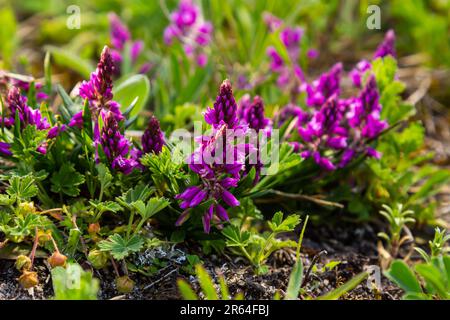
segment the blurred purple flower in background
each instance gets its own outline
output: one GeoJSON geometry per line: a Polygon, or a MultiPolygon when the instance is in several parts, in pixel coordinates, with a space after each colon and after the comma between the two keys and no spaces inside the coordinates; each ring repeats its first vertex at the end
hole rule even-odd
{"type": "Polygon", "coordinates": [[[205,21],[198,6],[191,0],[181,0],[176,10],[171,13],[170,18],[170,24],[164,31],[164,42],[169,46],[173,44],[175,39],[181,43],[184,49],[186,55],[196,61],[198,66],[203,67],[207,64],[208,60],[205,49],[210,43],[212,39],[213,26],[210,21],[205,21]]]}
{"type": "MultiPolygon", "coordinates": [[[[110,27],[110,39],[113,49],[111,49],[111,55],[115,65],[114,75],[120,75],[123,71],[129,72],[132,70],[122,70],[122,64],[125,56],[128,56],[132,64],[135,64],[142,53],[144,49],[144,42],[141,40],[133,41],[130,32],[127,27],[115,13],[110,13],[108,16],[110,27]]],[[[151,70],[152,66],[151,62],[147,62],[137,67],[137,72],[143,74],[147,73],[151,70]]]]}

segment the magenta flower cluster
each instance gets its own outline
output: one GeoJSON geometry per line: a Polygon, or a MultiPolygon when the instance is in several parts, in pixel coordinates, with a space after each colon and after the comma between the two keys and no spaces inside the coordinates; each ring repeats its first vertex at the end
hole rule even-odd
{"type": "MultiPolygon", "coordinates": [[[[297,117],[298,133],[302,141],[293,141],[294,148],[299,151],[303,158],[311,158],[321,167],[327,170],[334,170],[345,166],[358,155],[365,155],[378,158],[382,155],[370,146],[369,142],[378,136],[388,127],[388,123],[381,119],[381,111],[380,96],[374,74],[370,74],[371,66],[369,62],[361,61],[356,67],[358,71],[353,70],[350,74],[354,83],[363,88],[357,97],[341,98],[340,84],[342,75],[342,64],[337,64],[310,84],[303,84],[302,89],[306,94],[306,105],[310,110],[303,110],[296,106],[290,106],[283,109],[278,116],[279,123],[290,117],[297,117]],[[363,83],[363,74],[367,75],[363,83]]],[[[395,54],[394,32],[389,30],[384,41],[377,50],[376,57],[382,57],[395,54]]]]}
{"type": "MultiPolygon", "coordinates": [[[[9,89],[7,97],[7,111],[9,115],[4,114],[1,119],[5,127],[9,128],[15,125],[15,120],[17,116],[20,123],[20,130],[21,130],[30,125],[35,126],[37,130],[48,130],[47,135],[47,139],[54,139],[58,134],[66,129],[64,125],[60,127],[57,125],[51,128],[47,118],[42,116],[40,109],[34,109],[27,104],[27,98],[21,94],[20,89],[14,86],[9,89]]],[[[0,147],[0,153],[5,156],[11,156],[10,145],[6,142],[1,142],[0,147]]],[[[42,154],[46,154],[48,144],[45,140],[36,150],[42,154]]]]}
{"type": "MultiPolygon", "coordinates": [[[[144,43],[142,40],[132,41],[131,34],[127,27],[114,12],[108,15],[110,26],[110,39],[113,49],[111,49],[111,55],[113,59],[116,69],[115,74],[119,75],[121,72],[121,66],[125,56],[129,56],[131,63],[135,64],[142,53],[144,49],[144,43]],[[129,52],[126,52],[128,42],[129,44],[129,52]]],[[[153,65],[149,62],[147,62],[138,67],[138,72],[142,74],[149,72],[153,65]]]]}
{"type": "MultiPolygon", "coordinates": [[[[149,126],[143,135],[142,140],[144,152],[132,146],[131,142],[123,136],[119,123],[125,119],[120,110],[120,106],[117,102],[113,100],[113,82],[112,78],[115,72],[115,66],[110,49],[105,46],[101,54],[100,60],[97,66],[96,71],[91,74],[89,81],[84,81],[81,85],[79,91],[80,97],[87,100],[89,104],[89,108],[94,125],[93,139],[96,150],[96,161],[99,162],[101,158],[99,155],[100,147],[103,152],[111,168],[125,174],[129,174],[135,169],[141,169],[142,167],[139,160],[143,153],[153,152],[158,153],[160,152],[164,143],[163,135],[160,129],[158,121],[154,118],[150,119],[149,126]],[[103,122],[103,126],[100,130],[100,118],[103,122]]],[[[83,126],[83,114],[80,110],[70,121],[69,126],[76,127],[81,129],[83,126]]]]}
{"type": "MultiPolygon", "coordinates": [[[[395,33],[393,30],[389,30],[386,34],[384,39],[382,43],[378,47],[372,59],[383,58],[389,56],[396,58],[395,39],[395,33]]],[[[361,60],[356,66],[350,73],[350,76],[355,87],[360,88],[362,84],[362,79],[364,75],[367,71],[371,70],[372,66],[371,62],[367,60],[361,60]]]]}
{"type": "Polygon", "coordinates": [[[164,30],[164,40],[167,45],[172,45],[175,39],[181,43],[187,56],[195,60],[198,66],[203,67],[208,63],[208,57],[205,48],[209,45],[212,39],[213,26],[210,21],[205,21],[198,6],[191,0],[180,0],[178,7],[170,16],[170,25],[164,30]]]}
{"type": "MultiPolygon", "coordinates": [[[[275,47],[271,46],[267,48],[267,54],[270,59],[270,70],[277,75],[277,85],[283,89],[291,90],[293,95],[298,94],[299,84],[305,81],[304,73],[299,63],[300,53],[300,45],[304,32],[302,28],[296,27],[285,26],[282,20],[269,13],[265,13],[263,18],[270,32],[280,32],[279,36],[282,44],[286,50],[288,60],[283,59],[282,55],[275,47]]],[[[309,50],[307,53],[307,57],[314,60],[318,55],[317,51],[313,50],[309,50]]]]}
{"type": "Polygon", "coordinates": [[[175,197],[181,201],[180,206],[184,211],[178,220],[176,224],[180,225],[188,219],[193,209],[206,201],[213,201],[204,212],[202,219],[205,233],[209,233],[211,228],[211,223],[216,223],[219,227],[222,221],[228,221],[229,217],[227,211],[224,206],[235,207],[241,204],[232,193],[231,189],[237,187],[244,165],[245,156],[241,153],[237,145],[233,144],[227,136],[227,129],[233,129],[238,130],[240,125],[237,115],[237,105],[232,90],[230,82],[226,79],[220,87],[219,93],[213,108],[208,108],[204,115],[206,122],[212,126],[212,131],[211,135],[201,137],[200,145],[196,151],[190,156],[190,166],[191,171],[197,174],[200,180],[200,184],[195,186],[190,186],[182,193],[175,197]],[[228,164],[225,160],[226,154],[233,154],[233,162],[228,164]],[[209,161],[203,156],[210,153],[214,161],[209,161]],[[224,144],[226,152],[216,153],[219,147],[221,151],[224,144]]]}

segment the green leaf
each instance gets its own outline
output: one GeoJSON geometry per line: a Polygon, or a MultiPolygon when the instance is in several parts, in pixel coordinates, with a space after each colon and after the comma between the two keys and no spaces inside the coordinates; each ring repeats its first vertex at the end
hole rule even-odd
{"type": "Polygon", "coordinates": [[[18,43],[18,39],[16,34],[17,28],[17,22],[14,13],[13,9],[9,6],[2,4],[2,8],[0,10],[0,19],[1,23],[0,34],[0,40],[1,46],[0,51],[2,59],[7,68],[11,66],[15,51],[18,43]]]}
{"type": "Polygon", "coordinates": [[[367,272],[362,272],[350,280],[348,281],[343,285],[324,295],[318,298],[318,300],[336,300],[348,292],[352,290],[357,286],[365,279],[367,278],[368,274],[367,272]]]}
{"type": "Polygon", "coordinates": [[[114,234],[109,236],[107,240],[99,241],[98,245],[101,251],[105,251],[110,252],[113,257],[118,260],[124,259],[126,257],[131,253],[140,251],[144,243],[143,239],[136,235],[131,236],[131,238],[127,240],[123,238],[120,234],[114,234]]]}
{"type": "Polygon", "coordinates": [[[283,214],[282,212],[278,212],[273,215],[272,221],[269,221],[268,224],[271,230],[275,233],[286,232],[290,232],[294,230],[296,226],[300,223],[300,216],[298,215],[290,215],[285,219],[283,221],[283,214]]]}
{"type": "MultiPolygon", "coordinates": [[[[415,266],[415,270],[420,276],[424,278],[427,284],[427,288],[432,287],[436,293],[437,292],[441,299],[448,299],[450,296],[450,291],[446,288],[447,284],[447,275],[445,271],[441,273],[440,269],[430,262],[429,264],[419,264],[415,266]]],[[[434,263],[439,264],[439,260],[435,257],[433,260],[434,263]]]]}
{"type": "Polygon", "coordinates": [[[54,294],[54,300],[96,300],[99,287],[99,281],[92,277],[92,273],[83,270],[78,264],[72,263],[68,263],[66,268],[60,267],[53,268],[51,272],[54,294]]]}
{"type": "Polygon", "coordinates": [[[119,80],[119,82],[113,90],[114,100],[118,102],[121,105],[122,111],[125,111],[129,105],[133,103],[136,98],[138,98],[135,104],[133,109],[130,113],[130,118],[137,115],[141,111],[142,111],[148,99],[150,92],[150,83],[147,77],[144,75],[138,74],[140,75],[133,75],[123,80],[119,80]]]}
{"type": "Polygon", "coordinates": [[[192,289],[190,285],[185,281],[181,279],[180,278],[177,282],[180,293],[184,300],[198,300],[198,298],[196,294],[192,289]]]}
{"type": "Polygon", "coordinates": [[[80,190],[78,186],[84,183],[85,179],[83,175],[77,172],[74,168],[73,164],[66,163],[63,164],[58,172],[53,173],[51,180],[52,184],[51,187],[51,191],[56,193],[60,193],[60,192],[69,196],[75,197],[80,194],[80,190]]]}
{"type": "Polygon", "coordinates": [[[111,175],[110,171],[106,165],[102,163],[101,163],[96,166],[98,174],[98,178],[100,182],[102,190],[105,191],[111,185],[113,178],[112,173],[111,175]]]}
{"type": "Polygon", "coordinates": [[[53,46],[47,46],[43,48],[51,53],[54,59],[55,63],[61,66],[66,67],[80,74],[83,78],[88,79],[90,76],[90,74],[95,68],[90,62],[89,60],[83,59],[69,50],[53,46]]]}
{"type": "Polygon", "coordinates": [[[234,225],[230,225],[228,226],[222,230],[222,234],[227,238],[226,245],[230,247],[246,247],[249,243],[251,234],[247,231],[241,232],[239,228],[234,225]]]}
{"type": "Polygon", "coordinates": [[[6,191],[10,196],[12,198],[19,200],[28,200],[37,195],[38,193],[38,187],[36,186],[34,178],[30,175],[21,177],[17,176],[10,177],[9,182],[10,186],[8,187],[6,191]]]}
{"type": "Polygon", "coordinates": [[[200,265],[200,264],[196,266],[196,272],[200,286],[201,287],[206,299],[209,300],[218,300],[218,298],[214,285],[210,276],[206,270],[200,265]]]}
{"type": "Polygon", "coordinates": [[[285,298],[287,300],[296,300],[298,297],[302,282],[303,278],[303,264],[300,258],[299,258],[295,264],[292,271],[290,276],[285,298]]]}
{"type": "Polygon", "coordinates": [[[152,191],[148,185],[144,184],[140,184],[138,185],[132,189],[130,189],[121,196],[120,197],[116,197],[116,200],[119,204],[128,209],[131,210],[134,208],[133,203],[139,200],[143,201],[144,202],[149,198],[152,192],[152,191]]]}
{"type": "Polygon", "coordinates": [[[391,265],[390,269],[384,272],[385,276],[396,284],[407,293],[422,293],[421,287],[417,279],[414,274],[409,268],[405,262],[401,260],[395,260],[391,265]]]}
{"type": "Polygon", "coordinates": [[[139,200],[133,203],[133,206],[141,216],[144,220],[148,219],[157,213],[162,210],[170,204],[169,200],[165,198],[161,198],[155,197],[150,199],[146,206],[142,200],[139,200]]]}
{"type": "Polygon", "coordinates": [[[111,212],[116,213],[124,209],[117,203],[113,201],[100,202],[96,201],[89,201],[90,205],[100,212],[102,213],[105,212],[111,212]]]}

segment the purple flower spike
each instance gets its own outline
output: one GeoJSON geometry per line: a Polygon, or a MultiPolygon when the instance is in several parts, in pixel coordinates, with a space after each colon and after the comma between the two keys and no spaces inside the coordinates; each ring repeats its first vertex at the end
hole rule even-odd
{"type": "Polygon", "coordinates": [[[112,112],[108,112],[103,117],[104,124],[99,141],[105,155],[110,163],[112,168],[127,174],[131,173],[135,168],[139,168],[139,163],[134,158],[130,157],[128,158],[131,144],[120,132],[118,124],[115,116],[112,112]]]}
{"type": "Polygon", "coordinates": [[[389,30],[386,34],[384,39],[377,49],[374,55],[374,59],[379,58],[383,58],[389,55],[390,55],[395,58],[396,58],[396,54],[395,43],[396,39],[394,30],[389,30]]]}
{"type": "Polygon", "coordinates": [[[120,110],[120,107],[117,102],[112,101],[113,96],[112,91],[112,77],[115,71],[115,65],[109,48],[105,46],[102,52],[96,71],[92,73],[88,82],[84,81],[80,86],[79,93],[81,97],[88,100],[94,121],[97,120],[100,113],[110,111],[115,115],[117,121],[123,120],[123,116],[120,110]]]}
{"type": "Polygon", "coordinates": [[[339,64],[334,65],[330,71],[320,76],[319,79],[315,80],[312,85],[306,85],[307,99],[307,106],[320,107],[333,95],[340,95],[340,85],[341,75],[343,68],[342,63],[337,63],[339,64]]]}
{"type": "Polygon", "coordinates": [[[238,113],[230,82],[226,79],[221,86],[213,108],[208,108],[204,114],[206,122],[213,126],[212,135],[202,136],[196,140],[200,145],[190,157],[189,169],[198,175],[199,185],[189,187],[175,198],[181,201],[179,205],[184,211],[177,221],[177,227],[188,218],[191,209],[198,206],[208,200],[213,202],[204,213],[202,219],[205,233],[209,233],[211,228],[211,221],[217,222],[220,228],[220,221],[227,221],[229,217],[223,204],[233,207],[238,206],[240,203],[229,189],[237,188],[245,162],[245,156],[238,146],[228,140],[227,129],[243,130],[244,126],[239,125],[238,113]],[[229,155],[233,156],[230,161],[229,155]]]}
{"type": "Polygon", "coordinates": [[[148,153],[152,152],[156,154],[160,153],[164,144],[164,136],[160,128],[159,122],[156,117],[152,116],[149,121],[147,128],[144,133],[141,140],[144,153],[148,153]]]}
{"type": "Polygon", "coordinates": [[[130,40],[131,37],[128,28],[125,26],[117,15],[111,12],[108,16],[110,25],[110,32],[112,45],[119,50],[123,50],[125,46],[125,43],[130,40]]]}
{"type": "Polygon", "coordinates": [[[249,106],[244,115],[244,120],[248,125],[251,128],[258,132],[266,128],[270,121],[264,116],[264,105],[262,99],[258,96],[256,96],[253,101],[253,103],[249,106]]]}
{"type": "Polygon", "coordinates": [[[232,129],[236,128],[238,124],[237,111],[237,105],[235,99],[233,95],[231,84],[229,80],[224,80],[221,86],[213,108],[208,108],[204,114],[206,122],[214,126],[214,128],[218,128],[224,124],[226,124],[228,129],[232,129]]]}
{"type": "Polygon", "coordinates": [[[44,130],[50,128],[47,118],[42,117],[40,110],[34,109],[28,106],[26,98],[21,95],[19,89],[15,87],[11,87],[8,93],[7,101],[11,115],[11,120],[14,124],[16,112],[18,114],[20,121],[22,130],[26,125],[35,125],[38,130],[44,130]]]}
{"type": "Polygon", "coordinates": [[[181,0],[177,9],[170,15],[171,24],[165,28],[163,36],[164,42],[168,45],[172,45],[175,39],[181,43],[187,56],[195,60],[198,66],[203,67],[207,64],[208,58],[204,49],[210,43],[212,39],[213,25],[208,21],[204,21],[199,7],[194,4],[192,0],[181,0]]]}

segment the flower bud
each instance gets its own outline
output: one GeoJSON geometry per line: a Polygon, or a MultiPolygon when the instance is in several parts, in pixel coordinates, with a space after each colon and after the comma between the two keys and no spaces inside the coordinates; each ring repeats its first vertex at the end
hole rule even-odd
{"type": "Polygon", "coordinates": [[[59,267],[57,266],[65,267],[67,258],[66,256],[60,253],[55,251],[48,259],[48,261],[52,268],[59,267]]]}
{"type": "Polygon", "coordinates": [[[93,250],[89,252],[88,256],[88,260],[92,265],[95,269],[99,269],[104,268],[108,260],[108,254],[99,250],[93,250]]]}
{"type": "Polygon", "coordinates": [[[48,231],[42,230],[38,230],[37,236],[38,240],[40,246],[44,246],[46,242],[47,242],[51,240],[51,230],[46,230],[48,231]]]}
{"type": "Polygon", "coordinates": [[[15,265],[15,266],[18,271],[26,270],[27,272],[31,267],[31,259],[27,256],[23,255],[19,255],[16,260],[15,265]]]}
{"type": "Polygon", "coordinates": [[[97,223],[93,223],[89,224],[88,230],[89,234],[95,234],[99,232],[100,230],[100,225],[97,221],[97,223]]]}
{"type": "Polygon", "coordinates": [[[124,276],[116,278],[116,285],[118,292],[123,293],[129,293],[133,290],[135,282],[132,280],[127,276],[124,276]]]}
{"type": "Polygon", "coordinates": [[[29,213],[35,213],[36,211],[36,209],[34,205],[34,202],[21,202],[18,207],[21,214],[25,215],[29,213]]]}
{"type": "Polygon", "coordinates": [[[27,289],[31,288],[35,286],[39,283],[38,277],[36,272],[32,271],[23,270],[23,272],[22,274],[19,278],[19,282],[22,286],[23,288],[27,289]]]}

